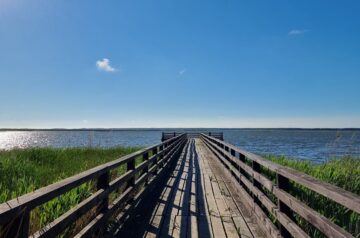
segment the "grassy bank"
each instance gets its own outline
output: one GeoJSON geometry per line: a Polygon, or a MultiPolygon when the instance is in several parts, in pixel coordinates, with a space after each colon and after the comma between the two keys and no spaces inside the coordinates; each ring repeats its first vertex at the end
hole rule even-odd
{"type": "MultiPolygon", "coordinates": [[[[309,161],[295,160],[284,157],[266,156],[266,158],[276,163],[296,169],[321,180],[335,185],[360,196],[360,159],[356,158],[346,157],[339,159],[333,159],[321,164],[315,164],[309,161]]],[[[332,201],[305,188],[297,184],[292,183],[292,195],[306,203],[306,204],[322,214],[341,227],[350,232],[356,237],[360,237],[360,217],[358,214],[354,213],[332,201]]],[[[295,217],[300,223],[304,230],[308,231],[311,237],[323,237],[323,235],[315,229],[312,225],[308,223],[300,217],[295,217]]]]}
{"type": "MultiPolygon", "coordinates": [[[[55,182],[96,166],[111,161],[141,148],[132,148],[116,147],[107,149],[97,148],[68,148],[64,149],[46,148],[16,149],[9,151],[0,151],[0,203],[1,203],[55,182]]],[[[57,198],[56,198],[33,210],[31,214],[31,224],[30,231],[34,232],[39,229],[45,224],[52,221],[90,195],[94,186],[94,182],[89,182],[57,198]]],[[[81,227],[78,223],[73,226],[81,227]]],[[[121,173],[123,168],[116,172],[121,173]]]]}
{"type": "MultiPolygon", "coordinates": [[[[140,148],[125,148],[120,147],[107,149],[95,148],[80,148],[60,149],[48,148],[16,149],[9,151],[0,151],[0,203],[4,202],[11,199],[96,166],[107,162],[138,150],[140,148]]],[[[323,181],[331,183],[354,193],[360,195],[360,159],[346,158],[331,160],[322,164],[315,164],[308,161],[299,161],[290,159],[285,157],[265,156],[268,160],[299,170],[323,181]]],[[[353,213],[331,201],[308,190],[303,187],[296,184],[292,184],[292,194],[296,197],[304,202],[356,236],[360,233],[360,218],[358,214],[353,213]]],[[[32,233],[38,230],[46,224],[52,221],[87,197],[89,197],[94,189],[94,182],[88,182],[77,188],[34,209],[31,214],[31,226],[30,228],[32,233]]],[[[296,217],[303,229],[308,231],[311,237],[323,237],[320,233],[300,217],[296,217]]],[[[67,235],[82,228],[90,218],[86,217],[75,224],[67,231],[67,235]]],[[[113,172],[120,174],[124,171],[124,166],[113,172]]],[[[268,177],[275,181],[275,176],[268,171],[268,177]]]]}

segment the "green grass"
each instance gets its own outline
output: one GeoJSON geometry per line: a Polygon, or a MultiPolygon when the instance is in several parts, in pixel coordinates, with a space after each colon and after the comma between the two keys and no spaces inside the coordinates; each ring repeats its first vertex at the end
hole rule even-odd
{"type": "MultiPolygon", "coordinates": [[[[96,166],[110,161],[135,151],[141,148],[129,148],[118,147],[114,148],[72,148],[64,149],[46,148],[16,149],[9,151],[0,151],[0,203],[27,193],[96,166]]],[[[336,185],[356,194],[360,195],[360,160],[353,158],[334,159],[321,164],[315,164],[311,162],[294,160],[285,157],[265,156],[269,160],[301,171],[326,182],[336,185]]],[[[360,233],[360,217],[356,214],[297,184],[292,184],[292,195],[303,201],[310,206],[356,236],[360,233]]],[[[31,234],[64,213],[90,195],[94,190],[94,182],[88,182],[34,209],[31,214],[31,234]]],[[[302,228],[310,233],[310,237],[323,237],[320,233],[300,217],[295,217],[302,228]]],[[[90,213],[73,225],[64,235],[72,234],[71,232],[78,231],[92,217],[90,213]]],[[[113,177],[124,172],[123,166],[111,173],[113,177]]],[[[264,171],[270,179],[275,180],[275,176],[268,171],[264,171]]],[[[142,160],[138,158],[137,163],[142,160]]]]}
{"type": "MultiPolygon", "coordinates": [[[[0,151],[0,203],[4,202],[58,181],[99,165],[110,161],[140,149],[141,148],[133,148],[116,147],[107,149],[97,148],[68,148],[64,149],[46,148],[16,149],[8,151],[0,151]]],[[[88,182],[38,207],[31,212],[31,224],[30,231],[34,232],[61,215],[80,202],[85,198],[90,196],[94,189],[94,182],[88,182]]],[[[112,177],[116,174],[120,174],[125,170],[123,166],[113,172],[112,177]]],[[[79,227],[78,223],[73,225],[79,227]]],[[[1,235],[1,227],[0,229],[0,237],[1,235]]]]}
{"type": "MultiPolygon", "coordinates": [[[[314,177],[342,188],[355,194],[360,195],[360,159],[356,158],[346,157],[338,159],[332,159],[320,164],[316,164],[309,161],[295,160],[284,157],[270,156],[266,156],[264,157],[276,163],[296,169],[314,177]]],[[[291,185],[291,194],[307,204],[309,206],[322,214],[338,225],[350,232],[356,237],[360,237],[360,216],[354,212],[352,212],[340,205],[297,184],[293,183],[291,185]]],[[[297,216],[296,218],[304,230],[308,231],[311,237],[322,237],[324,236],[311,225],[301,218],[297,216]]]]}

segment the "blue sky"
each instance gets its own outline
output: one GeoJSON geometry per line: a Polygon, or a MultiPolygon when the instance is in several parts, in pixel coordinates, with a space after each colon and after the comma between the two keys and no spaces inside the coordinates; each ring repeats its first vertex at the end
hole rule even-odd
{"type": "Polygon", "coordinates": [[[360,127],[360,1],[334,1],[328,0],[306,1],[231,0],[225,1],[164,0],[158,1],[102,1],[0,0],[0,127],[24,127],[41,128],[64,127],[70,128],[89,127],[360,127]]]}

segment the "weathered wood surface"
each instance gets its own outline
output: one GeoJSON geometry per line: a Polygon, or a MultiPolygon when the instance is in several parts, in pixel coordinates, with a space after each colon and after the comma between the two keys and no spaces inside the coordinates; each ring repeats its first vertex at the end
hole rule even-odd
{"type": "Polygon", "coordinates": [[[242,150],[212,136],[201,134],[199,139],[191,135],[179,135],[175,133],[169,140],[84,172],[0,205],[0,237],[28,237],[30,211],[36,207],[88,181],[95,180],[97,189],[92,195],[35,233],[31,237],[54,237],[61,233],[79,218],[90,211],[95,211],[91,219],[75,237],[103,236],[110,237],[257,237],[309,237],[297,222],[294,213],[309,222],[327,237],[354,237],[327,217],[325,217],[290,194],[290,183],[296,183],[342,205],[350,211],[360,213],[360,197],[335,186],[317,180],[309,176],[289,168],[275,164],[251,153],[242,150]],[[126,173],[110,181],[110,171],[122,165],[126,166],[126,173]],[[109,193],[122,189],[118,197],[113,201],[109,202],[109,193]],[[263,173],[264,168],[276,174],[276,181],[272,180],[263,173]],[[135,165],[135,159],[142,159],[141,164],[135,165]],[[99,233],[103,228],[107,228],[105,233],[99,233]],[[111,216],[112,224],[107,223],[111,216]]]}
{"type": "Polygon", "coordinates": [[[106,221],[117,209],[130,201],[131,205],[131,199],[142,194],[142,187],[146,187],[152,177],[157,177],[155,171],[161,169],[172,160],[176,158],[186,140],[186,135],[183,134],[156,145],[147,148],[121,158],[99,166],[30,193],[9,201],[0,205],[0,237],[27,237],[31,235],[34,237],[53,237],[61,233],[80,217],[94,208],[96,208],[95,217],[77,236],[85,236],[91,233],[103,225],[106,221]],[[29,234],[30,212],[34,208],[51,200],[92,179],[96,179],[96,190],[92,195],[64,214],[38,231],[34,234],[29,234]],[[114,180],[110,182],[110,171],[117,168],[123,164],[127,164],[127,172],[114,180]],[[109,193],[123,185],[129,187],[123,191],[118,198],[109,205],[109,193]],[[139,165],[135,167],[135,159],[143,157],[144,161],[139,165]],[[148,157],[149,151],[153,153],[149,159],[148,157]],[[140,173],[142,174],[138,179],[136,175],[140,173]]]}
{"type": "MultiPolygon", "coordinates": [[[[190,138],[199,138],[202,133],[198,132],[163,132],[162,135],[162,141],[168,140],[169,139],[180,135],[184,133],[186,133],[187,137],[190,138]]],[[[205,134],[213,137],[220,140],[223,140],[223,132],[202,132],[205,134]]]]}
{"type": "Polygon", "coordinates": [[[189,139],[178,161],[174,170],[157,192],[152,193],[152,205],[149,198],[147,205],[139,208],[122,228],[116,233],[116,237],[230,237],[265,237],[260,228],[253,215],[244,209],[244,205],[239,205],[237,200],[232,196],[238,192],[225,184],[228,183],[226,171],[217,169],[223,166],[217,159],[215,155],[210,151],[200,139],[189,139]]]}
{"type": "Polygon", "coordinates": [[[290,168],[278,165],[261,157],[245,151],[227,143],[212,137],[203,134],[201,138],[208,147],[217,157],[229,174],[236,179],[243,189],[242,194],[242,199],[248,201],[248,205],[253,210],[256,215],[258,222],[264,224],[264,231],[272,237],[277,236],[292,237],[309,237],[304,229],[302,230],[294,217],[295,213],[310,223],[327,237],[354,237],[350,233],[334,223],[331,218],[325,217],[290,194],[290,182],[299,184],[305,188],[336,202],[344,207],[357,213],[360,211],[360,197],[333,185],[318,180],[312,177],[290,168]],[[276,175],[277,180],[276,183],[272,181],[262,173],[262,169],[267,169],[276,175]],[[276,228],[271,221],[271,217],[276,218],[279,230],[276,228]],[[271,199],[269,193],[277,199],[276,205],[271,199]]]}

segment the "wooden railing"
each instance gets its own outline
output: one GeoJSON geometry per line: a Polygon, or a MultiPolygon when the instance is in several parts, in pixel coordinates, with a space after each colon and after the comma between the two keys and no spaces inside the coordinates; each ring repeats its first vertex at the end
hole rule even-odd
{"type": "Polygon", "coordinates": [[[198,132],[194,132],[195,131],[191,132],[163,132],[162,135],[162,141],[164,141],[170,139],[170,138],[175,137],[184,133],[189,137],[187,138],[198,138],[201,134],[205,134],[211,136],[220,140],[223,140],[223,132],[202,132],[204,133],[198,132]]]}
{"type": "Polygon", "coordinates": [[[204,134],[200,137],[210,149],[216,154],[219,159],[236,180],[237,185],[242,187],[243,197],[254,212],[258,220],[259,224],[263,224],[264,231],[271,237],[309,237],[306,231],[304,231],[298,221],[299,216],[328,237],[354,237],[350,233],[334,223],[332,221],[291,194],[290,190],[294,184],[303,188],[309,190],[318,195],[343,206],[349,213],[354,212],[360,215],[360,197],[343,189],[321,181],[293,169],[276,164],[259,156],[248,152],[222,141],[204,134]],[[264,171],[268,171],[275,175],[275,181],[266,176],[264,171]]]}
{"type": "MultiPolygon", "coordinates": [[[[86,171],[74,176],[40,189],[7,202],[0,205],[0,237],[29,237],[30,213],[33,209],[87,182],[94,180],[96,181],[96,191],[89,197],[82,201],[77,205],[32,235],[32,237],[54,237],[60,234],[80,217],[91,210],[96,210],[92,220],[75,236],[77,237],[88,236],[97,232],[112,215],[122,207],[131,207],[135,199],[140,197],[145,187],[149,186],[155,178],[161,174],[169,165],[173,158],[177,157],[183,146],[186,140],[186,135],[182,134],[161,143],[147,148],[86,171]],[[119,177],[111,180],[110,172],[122,165],[126,165],[126,172],[119,177]],[[109,201],[109,194],[122,186],[124,189],[118,197],[112,202],[109,201]],[[143,159],[141,163],[136,166],[135,161],[139,158],[143,159]]],[[[128,214],[123,211],[119,220],[126,218],[128,214]]],[[[130,208],[125,211],[131,211],[130,208]]]]}

